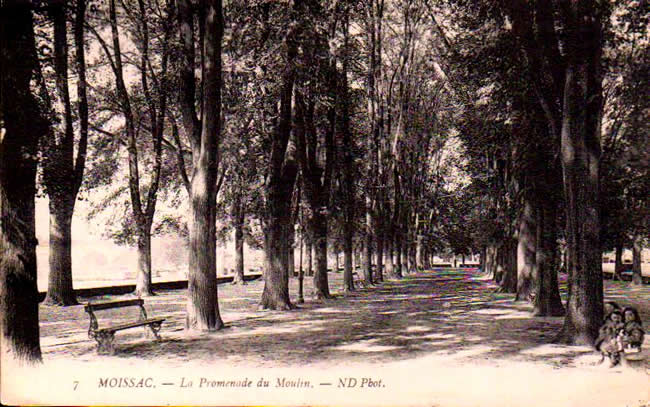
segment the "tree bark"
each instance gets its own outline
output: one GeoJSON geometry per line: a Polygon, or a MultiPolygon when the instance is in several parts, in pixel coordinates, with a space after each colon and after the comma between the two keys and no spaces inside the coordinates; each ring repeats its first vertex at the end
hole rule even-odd
{"type": "Polygon", "coordinates": [[[415,257],[416,257],[415,261],[417,270],[421,271],[425,269],[425,259],[426,257],[424,245],[424,235],[418,232],[416,239],[416,253],[415,257]]]}
{"type": "MultiPolygon", "coordinates": [[[[171,32],[171,28],[165,33],[161,66],[161,85],[158,98],[154,98],[150,92],[148,82],[149,40],[146,10],[143,1],[139,1],[141,22],[142,42],[140,76],[144,95],[149,107],[151,133],[153,137],[154,162],[151,179],[144,205],[141,193],[140,173],[139,169],[138,134],[134,112],[124,77],[123,58],[120,41],[122,37],[119,31],[118,16],[115,0],[109,0],[109,16],[113,48],[113,56],[102,39],[98,36],[111,66],[115,77],[115,86],[118,102],[124,116],[127,143],[129,178],[128,182],[132,213],[136,224],[138,245],[138,265],[135,294],[139,296],[146,296],[153,295],[151,275],[151,254],[150,250],[151,228],[155,211],[162,165],[162,143],[163,129],[166,113],[166,99],[167,95],[164,89],[168,55],[167,46],[171,32]]],[[[170,12],[167,17],[170,21],[172,17],[170,12]]],[[[193,67],[193,59],[190,65],[193,67]]],[[[192,38],[192,47],[194,42],[192,38]]]]}
{"type": "Polygon", "coordinates": [[[497,261],[497,269],[501,271],[501,277],[500,284],[502,292],[511,293],[516,293],[517,289],[516,251],[516,240],[512,238],[507,238],[498,250],[497,261]]]}
{"type": "Polygon", "coordinates": [[[307,276],[312,276],[314,275],[313,266],[313,248],[312,241],[310,236],[307,236],[307,241],[305,245],[306,251],[306,262],[307,276]]]}
{"type": "Polygon", "coordinates": [[[245,216],[243,207],[241,203],[241,199],[237,199],[234,212],[235,242],[235,270],[232,284],[238,284],[245,285],[246,283],[244,279],[244,238],[243,227],[245,216]]]}
{"type": "Polygon", "coordinates": [[[563,172],[567,222],[567,236],[569,256],[569,298],[564,326],[557,339],[562,342],[574,344],[592,345],[597,337],[599,328],[602,323],[603,301],[602,258],[600,245],[599,198],[600,127],[602,107],[602,76],[601,72],[602,34],[601,17],[598,4],[591,1],[582,1],[566,10],[568,41],[566,49],[568,57],[567,66],[565,71],[561,135],[561,156],[563,172]]]}
{"type": "Polygon", "coordinates": [[[524,199],[523,210],[519,222],[519,230],[517,242],[517,288],[516,301],[530,301],[535,289],[537,283],[535,278],[536,274],[536,239],[537,227],[535,223],[535,210],[530,199],[524,199]]]}
{"type": "Polygon", "coordinates": [[[326,215],[319,213],[314,213],[312,220],[312,230],[314,235],[316,268],[313,279],[314,287],[314,297],[318,299],[329,298],[331,297],[328,284],[327,265],[327,224],[326,215]]]}
{"type": "Polygon", "coordinates": [[[534,314],[538,316],[561,316],[565,315],[565,310],[562,304],[559,292],[558,279],[557,275],[559,255],[557,244],[557,217],[556,212],[557,206],[552,199],[545,199],[542,195],[539,198],[539,204],[536,211],[537,218],[536,223],[536,246],[535,257],[536,265],[535,270],[536,276],[534,310],[534,314]]]}
{"type": "Polygon", "coordinates": [[[387,276],[392,277],[394,276],[393,252],[393,241],[392,237],[388,234],[386,241],[386,247],[384,252],[385,258],[385,269],[387,276]]]}
{"type": "Polygon", "coordinates": [[[344,285],[343,288],[344,292],[353,291],[355,290],[353,275],[354,270],[353,267],[353,248],[352,236],[346,233],[346,235],[344,238],[344,273],[343,277],[344,281],[344,285]]]}
{"type": "Polygon", "coordinates": [[[74,203],[67,200],[59,199],[53,193],[50,197],[49,213],[50,211],[49,232],[49,263],[50,271],[48,275],[48,286],[45,303],[49,305],[62,305],[66,306],[78,304],[74,293],[71,266],[71,226],[73,209],[74,203]]]}
{"type": "Polygon", "coordinates": [[[401,238],[398,233],[395,233],[394,242],[394,247],[395,259],[393,267],[393,274],[394,278],[400,279],[403,277],[402,256],[402,245],[401,238]]]}
{"type": "MultiPolygon", "coordinates": [[[[296,113],[294,134],[296,139],[297,155],[302,175],[302,183],[309,207],[308,220],[310,235],[314,251],[316,267],[314,271],[314,297],[319,299],[332,297],[329,292],[327,270],[327,206],[329,202],[330,172],[327,168],[332,165],[332,135],[327,137],[324,147],[327,157],[325,162],[319,162],[317,155],[313,153],[318,149],[318,139],[314,119],[315,102],[304,98],[301,89],[296,92],[295,101],[296,113]]],[[[328,134],[332,132],[334,123],[330,123],[328,127],[328,134]]]]}
{"type": "MultiPolygon", "coordinates": [[[[266,197],[267,215],[265,231],[265,259],[267,266],[264,276],[265,283],[259,308],[277,310],[288,310],[294,307],[290,300],[288,285],[288,273],[286,268],[287,246],[285,230],[291,219],[291,199],[296,177],[298,170],[298,166],[293,157],[287,156],[291,128],[292,112],[292,97],[294,86],[294,62],[297,52],[296,33],[293,27],[285,36],[286,63],[282,77],[280,96],[279,118],[278,123],[272,136],[268,175],[268,181],[265,193],[266,197]]],[[[292,19],[296,18],[298,4],[294,2],[294,9],[292,13],[292,19]]]]}
{"type": "Polygon", "coordinates": [[[353,275],[353,242],[355,223],[355,194],[354,161],[353,150],[354,146],[350,124],[350,101],[348,79],[348,72],[349,60],[348,56],[349,40],[349,15],[347,7],[344,18],[344,52],[340,85],[341,93],[340,99],[341,109],[340,119],[343,142],[343,183],[344,211],[343,240],[344,262],[344,285],[343,289],[345,292],[355,290],[353,275]]]}
{"type": "Polygon", "coordinates": [[[366,228],[364,236],[363,267],[362,279],[364,283],[369,285],[373,284],[372,265],[372,243],[373,239],[372,232],[372,215],[371,211],[372,203],[370,197],[366,197],[366,205],[365,226],[366,228]]]}
{"type": "Polygon", "coordinates": [[[136,276],[136,284],[135,295],[139,297],[152,296],[154,295],[152,288],[152,276],[151,235],[150,225],[144,225],[144,228],[138,230],[137,241],[137,260],[138,268],[136,276]]]}
{"type": "Polygon", "coordinates": [[[72,113],[68,84],[68,52],[65,10],[68,1],[59,2],[52,7],[50,13],[54,28],[54,45],[57,105],[63,106],[63,129],[44,143],[44,180],[50,201],[50,242],[48,288],[45,303],[52,305],[76,305],[77,301],[73,290],[71,262],[71,225],[75,202],[81,183],[85,165],[88,139],[88,104],[86,92],[84,33],[86,1],[77,0],[74,27],[74,36],[76,52],[76,66],[78,74],[77,87],[79,126],[79,140],[77,144],[77,155],[75,160],[74,153],[74,135],[72,113]]]}
{"type": "Polygon", "coordinates": [[[289,280],[287,263],[288,253],[288,246],[286,228],[290,222],[291,196],[297,172],[297,166],[293,165],[293,170],[288,171],[285,166],[283,177],[269,185],[267,195],[267,210],[269,211],[265,236],[265,252],[267,269],[264,275],[265,284],[260,305],[260,309],[287,310],[294,308],[290,300],[288,284],[289,280]]]}
{"type": "MultiPolygon", "coordinates": [[[[295,275],[295,230],[290,226],[287,231],[287,271],[290,278],[293,278],[295,275]]],[[[290,225],[293,226],[293,223],[290,225]]]]}
{"type": "Polygon", "coordinates": [[[402,240],[400,245],[401,253],[401,259],[402,263],[401,267],[402,275],[410,273],[409,264],[410,260],[408,243],[407,239],[408,233],[403,233],[401,237],[402,240]]]}
{"type": "Polygon", "coordinates": [[[618,244],[615,248],[615,265],[613,279],[616,280],[622,280],[621,274],[624,270],[623,267],[623,263],[622,259],[623,249],[622,245],[618,244]]]}
{"type": "Polygon", "coordinates": [[[642,273],[642,265],[641,258],[643,247],[643,236],[636,234],[633,239],[633,246],[632,251],[633,255],[632,272],[632,285],[639,285],[643,284],[642,273]]]}
{"type": "Polygon", "coordinates": [[[6,0],[0,15],[0,215],[0,328],[3,360],[31,364],[42,361],[39,334],[37,277],[35,219],[35,206],[37,154],[39,135],[46,133],[49,126],[39,108],[39,103],[30,90],[30,82],[35,76],[38,66],[32,16],[28,3],[15,0],[6,0]]]}
{"type": "MultiPolygon", "coordinates": [[[[188,299],[186,313],[186,329],[192,331],[216,331],[224,326],[219,312],[216,270],[216,204],[221,118],[221,47],[223,35],[223,16],[221,0],[207,0],[201,3],[199,15],[203,21],[202,56],[201,66],[203,93],[200,122],[196,119],[194,101],[189,106],[187,99],[183,104],[184,113],[193,116],[185,118],[184,122],[200,123],[200,130],[185,127],[192,140],[192,150],[193,164],[190,197],[191,206],[189,224],[189,248],[188,299]]],[[[185,0],[179,0],[179,10],[186,10],[181,14],[182,38],[186,55],[193,55],[193,50],[189,53],[187,48],[194,47],[193,35],[184,36],[186,29],[193,30],[192,13],[186,13],[190,8],[185,0]]],[[[184,61],[180,75],[187,75],[187,69],[193,69],[194,59],[184,61]]],[[[190,93],[185,89],[184,94],[190,93]]]]}
{"type": "Polygon", "coordinates": [[[304,303],[304,292],[303,294],[304,289],[303,285],[304,279],[303,256],[304,236],[304,226],[301,231],[300,250],[300,265],[298,275],[298,296],[297,303],[301,304],[304,303]]]}
{"type": "Polygon", "coordinates": [[[533,7],[523,2],[514,2],[512,9],[513,31],[521,42],[528,64],[527,68],[536,86],[535,93],[547,119],[549,129],[559,142],[567,223],[567,267],[569,276],[569,295],[564,325],[556,340],[564,343],[590,345],[594,343],[602,323],[603,301],[602,262],[600,243],[599,200],[600,130],[602,110],[602,82],[601,61],[603,42],[603,24],[608,18],[607,6],[593,0],[579,0],[564,4],[555,11],[550,2],[536,1],[533,7]],[[556,27],[563,26],[561,44],[556,27]],[[562,21],[554,21],[555,16],[562,21]]]}
{"type": "Polygon", "coordinates": [[[376,281],[379,282],[385,281],[383,276],[384,272],[384,266],[383,262],[384,254],[383,256],[384,248],[384,235],[379,230],[376,237],[376,245],[377,249],[376,260],[376,281]]]}

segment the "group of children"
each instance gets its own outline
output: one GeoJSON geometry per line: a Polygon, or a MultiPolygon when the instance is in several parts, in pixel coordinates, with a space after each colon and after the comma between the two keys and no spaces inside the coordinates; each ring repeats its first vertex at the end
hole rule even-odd
{"type": "Polygon", "coordinates": [[[611,301],[605,303],[604,322],[599,331],[599,336],[596,342],[596,349],[600,351],[602,356],[600,363],[602,363],[607,356],[610,360],[610,367],[616,366],[620,363],[622,355],[632,353],[640,353],[645,334],[642,323],[637,310],[632,307],[626,307],[622,309],[617,303],[611,301]]]}

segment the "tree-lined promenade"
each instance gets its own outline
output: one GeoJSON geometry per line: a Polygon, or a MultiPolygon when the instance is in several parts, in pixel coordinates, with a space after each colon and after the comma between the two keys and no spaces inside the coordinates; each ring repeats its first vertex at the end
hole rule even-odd
{"type": "MultiPolygon", "coordinates": [[[[152,383],[173,382],[173,399],[178,401],[197,393],[204,403],[218,404],[225,388],[217,386],[220,380],[252,380],[251,388],[237,386],[236,398],[255,390],[255,401],[265,401],[268,391],[277,390],[277,379],[288,378],[311,382],[315,387],[290,388],[283,404],[293,395],[301,394],[305,404],[334,395],[318,395],[319,390],[343,393],[349,402],[382,400],[387,404],[479,405],[483,406],[526,405],[552,406],[557,404],[612,406],[627,405],[638,407],[648,400],[646,371],[624,367],[610,368],[598,362],[600,356],[589,347],[576,347],[548,343],[564,323],[562,317],[537,317],[532,314],[532,304],[513,301],[515,294],[498,292],[498,285],[478,270],[470,268],[454,269],[445,268],[408,275],[404,278],[387,280],[381,285],[343,293],[343,272],[329,272],[333,298],[326,302],[307,300],[298,309],[287,312],[268,312],[257,308],[265,283],[260,278],[245,285],[219,285],[225,328],[212,335],[188,334],[184,328],[186,290],[164,290],[146,300],[150,314],[166,317],[160,342],[145,341],[138,330],[123,332],[116,338],[117,350],[114,356],[97,357],[94,342],[87,338],[88,319],[82,306],[60,308],[44,304],[40,306],[42,346],[45,368],[90,369],[89,375],[81,380],[80,387],[97,386],[95,377],[111,378],[111,368],[118,368],[122,376],[151,377],[152,383]],[[385,385],[384,390],[359,388],[362,379],[369,377],[385,385]],[[358,380],[357,387],[341,389],[336,378],[358,380]],[[262,376],[268,379],[270,388],[260,391],[257,383],[262,376]],[[202,379],[218,383],[209,388],[202,379]],[[331,386],[319,388],[321,382],[331,382],[331,386]]],[[[650,317],[650,285],[631,287],[619,281],[605,280],[605,299],[637,307],[644,321],[650,317]]],[[[295,303],[298,295],[298,278],[290,278],[290,297],[295,303]]],[[[560,293],[566,299],[566,274],[560,275],[560,293]]],[[[115,323],[129,320],[127,315],[118,315],[115,323]]],[[[126,393],[143,391],[137,388],[121,388],[126,393]]],[[[133,298],[125,295],[109,297],[114,300],[133,298]]],[[[305,289],[311,291],[313,286],[311,280],[305,282],[305,289]]],[[[107,396],[117,391],[100,388],[107,396]]]]}
{"type": "Polygon", "coordinates": [[[448,0],[273,1],[169,0],[7,0],[2,3],[0,185],[0,317],[4,354],[34,363],[42,360],[39,329],[34,198],[47,195],[50,215],[48,306],[75,306],[78,302],[73,289],[71,224],[78,199],[90,203],[86,219],[102,224],[105,237],[138,248],[136,296],[153,298],[151,236],[180,235],[188,249],[184,327],[188,332],[209,333],[224,327],[217,285],[217,243],[234,234],[236,253],[235,283],[243,283],[244,245],[264,250],[263,287],[257,302],[263,310],[290,311],[304,301],[329,301],[334,290],[349,293],[432,268],[436,256],[481,254],[481,267],[503,293],[511,293],[536,316],[563,317],[563,324],[548,341],[593,346],[603,319],[602,252],[616,250],[616,278],[623,270],[623,248],[633,249],[632,284],[641,284],[641,253],[648,236],[648,98],[648,14],[639,2],[555,1],[507,2],[448,0]],[[343,253],[341,286],[333,286],[328,273],[328,254],[343,253]],[[558,271],[568,273],[568,295],[560,297],[558,271]],[[294,269],[304,245],[307,268],[294,269]],[[296,297],[289,277],[297,273],[296,297]],[[353,263],[361,263],[355,282],[353,263]]]}

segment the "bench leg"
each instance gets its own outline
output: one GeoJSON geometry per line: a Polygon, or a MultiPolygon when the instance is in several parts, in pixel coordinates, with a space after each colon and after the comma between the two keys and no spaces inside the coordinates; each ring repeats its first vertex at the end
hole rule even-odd
{"type": "Polygon", "coordinates": [[[161,327],[161,323],[157,323],[155,324],[151,324],[145,325],[144,330],[145,328],[145,337],[157,340],[160,340],[161,338],[158,332],[160,331],[161,327]]]}
{"type": "Polygon", "coordinates": [[[97,353],[101,355],[103,354],[114,355],[115,351],[113,343],[114,341],[114,332],[100,332],[96,334],[95,338],[98,343],[97,353]]]}

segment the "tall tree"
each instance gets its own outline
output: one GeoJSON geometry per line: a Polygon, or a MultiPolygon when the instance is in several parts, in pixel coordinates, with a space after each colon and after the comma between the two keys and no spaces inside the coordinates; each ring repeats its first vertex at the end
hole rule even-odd
{"type": "Polygon", "coordinates": [[[43,107],[32,93],[29,82],[37,77],[38,68],[31,3],[18,0],[6,0],[0,7],[0,329],[3,360],[15,360],[30,363],[41,362],[41,353],[39,335],[36,248],[37,242],[35,235],[35,206],[37,151],[39,137],[46,132],[49,125],[43,114],[43,107]]]}
{"type": "Polygon", "coordinates": [[[291,216],[291,200],[298,169],[298,164],[295,157],[295,145],[289,150],[289,142],[292,124],[292,96],[294,88],[296,68],[295,63],[298,45],[298,27],[296,23],[298,13],[302,11],[302,1],[296,0],[289,12],[291,22],[282,42],[283,65],[280,84],[279,97],[278,118],[272,133],[265,191],[266,210],[265,229],[265,258],[264,287],[260,305],[261,309],[287,310],[294,307],[290,300],[288,282],[288,243],[286,238],[291,216]]]}
{"type": "Polygon", "coordinates": [[[119,12],[115,0],[111,0],[108,5],[108,23],[111,34],[111,43],[105,41],[96,27],[90,28],[102,49],[114,74],[115,84],[116,105],[124,120],[125,143],[128,156],[128,186],[132,215],[135,222],[136,243],[138,251],[138,268],[136,280],[136,294],[140,296],[153,295],[151,275],[151,231],[157,203],[162,169],[162,144],[168,94],[167,66],[169,55],[169,42],[173,25],[174,9],[172,0],[166,1],[166,13],[162,16],[156,15],[159,27],[162,32],[159,46],[161,58],[159,69],[155,70],[152,56],[149,49],[151,36],[149,20],[153,20],[152,6],[143,0],[138,0],[137,5],[122,3],[123,9],[119,12]],[[129,83],[129,76],[125,75],[125,54],[122,49],[125,38],[121,33],[121,29],[130,30],[136,40],[140,53],[140,61],[134,63],[140,74],[140,86],[129,83]],[[143,122],[148,118],[151,137],[150,147],[153,154],[150,182],[145,186],[141,180],[141,169],[144,142],[140,136],[143,122]],[[141,109],[149,114],[147,118],[139,116],[141,109]],[[135,90],[128,92],[131,85],[136,86],[135,90]],[[138,98],[141,91],[144,101],[138,98]],[[129,23],[122,23],[121,16],[129,23]]]}
{"type": "Polygon", "coordinates": [[[343,167],[343,228],[344,274],[344,291],[351,291],[355,289],[353,278],[353,244],[355,221],[355,192],[353,142],[350,124],[351,103],[348,78],[350,54],[350,34],[349,30],[350,20],[350,9],[345,6],[343,20],[344,40],[342,62],[342,69],[340,83],[340,131],[342,135],[343,167]]]}
{"type": "Polygon", "coordinates": [[[184,127],[192,149],[192,172],[190,184],[189,257],[188,294],[186,325],[187,330],[206,331],[213,331],[223,327],[218,305],[216,270],[216,205],[221,119],[221,49],[224,26],[222,4],[221,0],[201,0],[196,8],[187,0],[177,0],[182,52],[179,71],[181,87],[180,103],[184,127]],[[194,19],[197,14],[200,22],[201,76],[202,80],[200,89],[201,117],[197,116],[195,103],[196,81],[194,76],[195,58],[195,46],[194,19]]]}
{"type": "Polygon", "coordinates": [[[375,237],[377,237],[377,250],[383,238],[375,233],[375,226],[372,220],[378,221],[379,217],[377,213],[379,203],[378,185],[380,181],[378,176],[379,166],[379,145],[383,132],[383,127],[380,94],[382,75],[383,24],[385,7],[384,0],[369,0],[364,2],[364,26],[366,37],[365,41],[368,58],[365,84],[367,104],[368,136],[366,146],[366,153],[367,173],[365,189],[365,220],[363,254],[362,283],[367,284],[374,284],[372,269],[372,253],[375,237]]]}
{"type": "Polygon", "coordinates": [[[512,31],[518,40],[525,57],[539,105],[545,113],[550,131],[559,142],[561,163],[563,171],[570,281],[568,307],[564,325],[558,339],[565,342],[580,344],[593,344],[602,320],[603,289],[601,264],[599,210],[600,127],[602,112],[602,68],[601,63],[605,26],[609,14],[608,5],[591,0],[578,0],[571,2],[535,2],[533,7],[518,1],[513,2],[509,11],[512,19],[512,31]]]}
{"type": "Polygon", "coordinates": [[[337,127],[338,78],[337,61],[338,48],[333,42],[337,35],[341,17],[341,3],[335,2],[323,9],[319,2],[312,2],[310,10],[313,14],[304,19],[310,22],[317,16],[325,16],[326,34],[322,34],[315,28],[308,30],[317,34],[305,39],[305,49],[301,66],[306,67],[297,86],[295,101],[296,113],[296,124],[295,129],[298,163],[299,161],[306,200],[308,204],[308,222],[315,251],[314,295],[318,298],[330,298],[327,273],[328,214],[335,162],[335,135],[337,127]],[[324,124],[320,133],[318,124],[320,115],[324,116],[324,124]],[[322,138],[319,133],[325,134],[322,138]]]}
{"type": "Polygon", "coordinates": [[[44,181],[49,200],[50,221],[49,264],[48,288],[45,303],[53,305],[77,305],[72,282],[71,255],[71,225],[75,204],[83,178],[88,144],[88,105],[84,38],[85,28],[86,0],[76,0],[74,30],[74,39],[76,54],[77,89],[79,126],[79,136],[76,144],[73,126],[74,122],[69,91],[68,46],[66,17],[68,1],[53,2],[50,11],[54,34],[54,68],[56,76],[56,105],[63,108],[61,125],[44,143],[43,163],[44,171],[44,181]],[[74,156],[75,144],[77,152],[74,156]]]}

